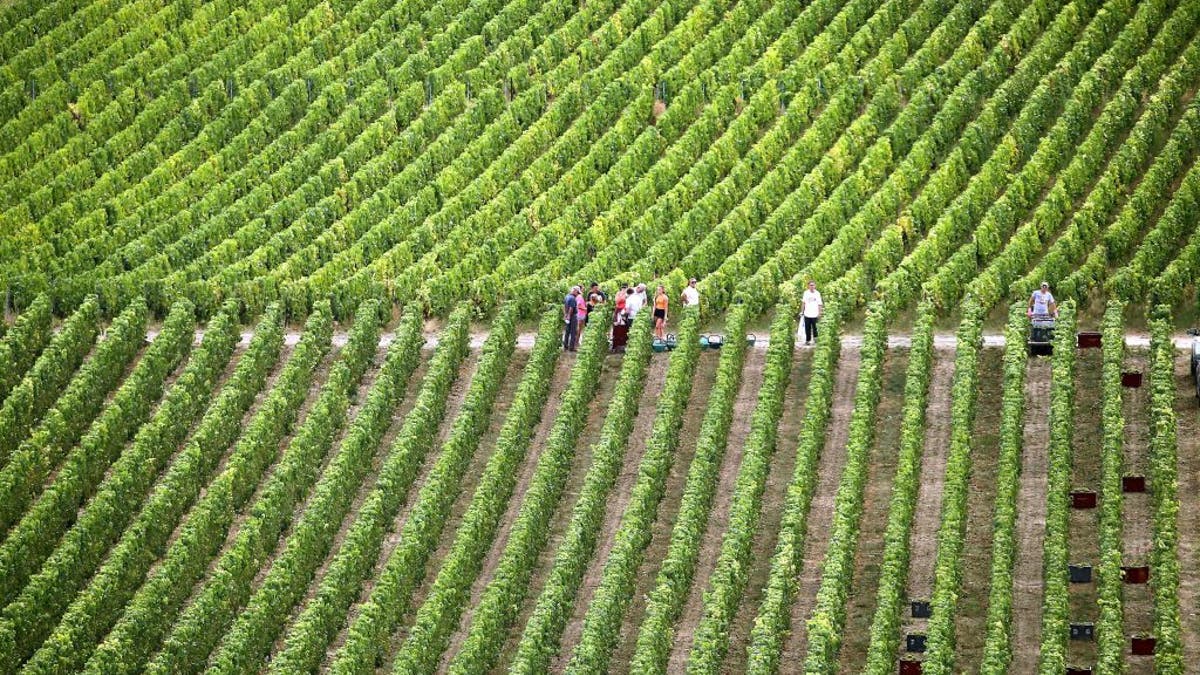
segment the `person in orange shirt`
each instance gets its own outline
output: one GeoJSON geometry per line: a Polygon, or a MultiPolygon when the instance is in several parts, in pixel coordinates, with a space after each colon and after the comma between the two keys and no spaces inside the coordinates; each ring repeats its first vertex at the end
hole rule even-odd
{"type": "Polygon", "coordinates": [[[654,314],[655,336],[661,340],[665,340],[665,327],[667,320],[668,298],[663,285],[658,285],[654,302],[654,314]]]}

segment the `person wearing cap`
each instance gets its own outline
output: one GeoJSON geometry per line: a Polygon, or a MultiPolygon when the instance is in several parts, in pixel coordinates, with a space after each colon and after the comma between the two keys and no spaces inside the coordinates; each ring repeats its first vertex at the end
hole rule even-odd
{"type": "Polygon", "coordinates": [[[697,287],[697,279],[693,277],[689,281],[688,285],[683,290],[681,296],[682,304],[686,307],[693,307],[699,305],[699,293],[697,287]]]}
{"type": "Polygon", "coordinates": [[[1050,291],[1048,282],[1043,281],[1040,286],[1039,290],[1034,291],[1030,298],[1027,314],[1031,318],[1035,316],[1049,316],[1058,317],[1058,311],[1056,302],[1050,291]]]}
{"type": "Polygon", "coordinates": [[[804,292],[802,298],[802,312],[805,335],[805,345],[809,345],[817,336],[817,323],[823,311],[823,301],[814,281],[810,280],[807,284],[807,288],[804,292]]]}
{"type": "Polygon", "coordinates": [[[564,349],[570,351],[576,351],[578,342],[579,318],[578,314],[580,302],[579,296],[581,292],[580,286],[574,286],[565,297],[563,307],[564,328],[563,345],[564,349]]]}

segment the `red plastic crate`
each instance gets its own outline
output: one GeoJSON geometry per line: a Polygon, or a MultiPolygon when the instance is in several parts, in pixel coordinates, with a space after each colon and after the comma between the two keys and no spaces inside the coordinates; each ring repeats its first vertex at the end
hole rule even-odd
{"type": "Polygon", "coordinates": [[[1075,490],[1070,493],[1071,503],[1072,508],[1079,509],[1094,509],[1097,505],[1097,493],[1089,490],[1075,490]]]}
{"type": "Polygon", "coordinates": [[[1138,475],[1131,475],[1122,477],[1122,490],[1126,493],[1142,493],[1146,492],[1146,477],[1138,475]]]}
{"type": "Polygon", "coordinates": [[[1133,636],[1131,639],[1131,654],[1139,656],[1150,656],[1154,654],[1156,645],[1156,638],[1147,636],[1133,636]]]}

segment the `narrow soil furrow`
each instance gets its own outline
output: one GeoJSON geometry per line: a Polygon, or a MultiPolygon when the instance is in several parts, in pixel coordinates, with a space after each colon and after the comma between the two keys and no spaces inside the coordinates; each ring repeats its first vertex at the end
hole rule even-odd
{"type": "Polygon", "coordinates": [[[682,672],[685,668],[695,630],[703,614],[703,595],[707,588],[718,559],[727,524],[750,423],[764,375],[765,351],[747,350],[741,385],[733,404],[732,419],[726,449],[706,530],[699,551],[697,562],[688,597],[683,606],[675,633],[667,668],[669,672],[682,672]]]}
{"type": "Polygon", "coordinates": [[[807,647],[807,619],[814,606],[821,579],[821,568],[828,547],[833,518],[833,508],[842,472],[847,460],[847,447],[850,419],[854,406],[854,399],[861,358],[861,348],[843,344],[835,375],[831,414],[826,432],[825,444],[819,459],[818,476],[807,520],[804,548],[795,595],[791,609],[790,632],[784,641],[780,663],[802,664],[807,647]]]}
{"type": "Polygon", "coordinates": [[[865,664],[871,623],[875,608],[877,591],[892,489],[897,467],[908,362],[908,350],[889,350],[884,361],[880,399],[875,416],[875,438],[870,451],[868,476],[863,496],[863,507],[854,564],[853,581],[847,603],[846,616],[839,656],[839,672],[860,672],[865,664]]]}
{"type": "Polygon", "coordinates": [[[659,569],[667,553],[672,529],[676,521],[689,468],[695,452],[697,439],[712,388],[716,380],[719,352],[701,351],[693,387],[680,433],[680,442],[665,484],[665,489],[651,533],[651,538],[638,573],[633,596],[622,623],[619,640],[611,665],[613,673],[626,673],[636,647],[637,631],[644,617],[647,598],[653,589],[659,569]]]}
{"type": "MultiPolygon", "coordinates": [[[[1076,366],[1074,427],[1072,437],[1072,450],[1071,489],[1099,491],[1101,480],[1101,452],[1103,437],[1101,425],[1102,403],[1102,353],[1098,348],[1079,351],[1076,366]]],[[[1068,515],[1068,559],[1072,562],[1096,566],[1100,562],[1099,535],[1099,509],[1071,509],[1068,515]]],[[[1069,584],[1070,621],[1093,623],[1098,619],[1099,612],[1097,586],[1093,584],[1069,584]]],[[[1094,663],[1096,659],[1096,644],[1090,641],[1072,640],[1068,642],[1068,663],[1094,663]]]]}
{"type": "Polygon", "coordinates": [[[552,429],[561,403],[561,397],[567,386],[576,357],[567,351],[559,357],[550,384],[549,395],[538,426],[534,433],[523,463],[520,468],[513,494],[503,515],[494,541],[481,567],[481,572],[472,587],[470,600],[462,614],[457,628],[451,636],[448,647],[442,656],[441,666],[442,670],[459,651],[466,636],[473,617],[473,609],[477,607],[494,571],[497,567],[533,476],[539,459],[552,429]]]}
{"type": "Polygon", "coordinates": [[[1175,407],[1178,429],[1178,467],[1180,508],[1178,513],[1180,570],[1180,605],[1182,617],[1184,663],[1200,664],[1200,415],[1195,384],[1188,365],[1191,352],[1176,359],[1176,393],[1175,407]]]}
{"type": "Polygon", "coordinates": [[[765,488],[762,513],[752,546],[751,567],[745,590],[730,630],[730,642],[724,665],[725,672],[743,672],[746,662],[746,652],[756,613],[761,603],[762,593],[769,579],[771,561],[778,536],[788,488],[793,476],[796,462],[796,449],[803,419],[811,371],[812,350],[800,350],[794,357],[790,383],[785,395],[776,446],[765,488]]]}
{"type": "Polygon", "coordinates": [[[596,394],[589,405],[586,424],[577,442],[570,473],[566,478],[565,489],[551,520],[550,535],[533,571],[524,601],[511,630],[508,634],[498,662],[498,670],[506,670],[514,657],[518,643],[543,587],[553,566],[554,557],[570,522],[573,507],[579,496],[588,470],[593,460],[592,447],[599,437],[620,372],[623,355],[607,355],[605,359],[596,394]]]}
{"type": "Polygon", "coordinates": [[[595,591],[601,580],[605,564],[616,542],[616,534],[630,499],[633,487],[639,475],[639,468],[656,415],[656,403],[664,388],[668,362],[666,354],[657,354],[652,357],[647,373],[645,385],[638,403],[638,411],[629,438],[621,469],[607,502],[603,521],[597,539],[596,550],[587,568],[576,596],[574,610],[564,630],[558,654],[550,663],[553,671],[563,671],[581,636],[584,618],[595,591]]]}
{"type": "MultiPolygon", "coordinates": [[[[951,430],[951,393],[955,361],[955,349],[935,349],[933,355],[932,368],[925,419],[925,432],[921,463],[921,476],[909,539],[910,550],[907,583],[907,596],[911,599],[928,600],[932,597],[937,541],[951,430]]],[[[922,632],[928,626],[928,618],[913,618],[908,610],[901,621],[901,640],[896,649],[902,649],[904,635],[911,632],[922,632]]]]}
{"type": "MultiPolygon", "coordinates": [[[[438,543],[428,562],[425,578],[414,594],[410,607],[414,610],[423,604],[444,558],[450,551],[462,519],[475,493],[487,464],[495,448],[495,443],[515,396],[529,353],[525,351],[515,351],[505,377],[500,387],[487,429],[481,437],[479,446],[463,477],[461,490],[455,501],[438,543]]],[[[401,637],[396,639],[397,645],[407,634],[409,625],[407,621],[402,624],[401,637]]]]}
{"type": "MultiPolygon", "coordinates": [[[[448,394],[445,417],[417,478],[409,492],[409,496],[384,540],[382,549],[371,574],[367,577],[358,599],[350,609],[345,623],[334,642],[340,643],[344,641],[346,631],[357,615],[359,603],[368,596],[382,565],[398,542],[399,528],[411,505],[412,496],[417,493],[429,470],[447,430],[461,406],[476,364],[475,354],[469,354],[460,367],[458,375],[448,394]]],[[[372,462],[372,469],[365,477],[325,559],[321,564],[307,590],[304,600],[294,608],[286,630],[279,631],[272,653],[278,653],[284,646],[283,640],[303,609],[316,594],[329,566],[341,547],[350,529],[356,521],[364,503],[377,486],[378,474],[403,424],[408,411],[412,409],[420,387],[419,381],[415,376],[413,384],[418,388],[404,399],[405,413],[403,417],[394,417],[387,434],[376,450],[372,462]]]]}
{"type": "Polygon", "coordinates": [[[1050,360],[1046,358],[1032,358],[1027,368],[1026,401],[1020,483],[1017,500],[1016,557],[1014,568],[1013,621],[1013,651],[1012,672],[1034,672],[1039,659],[1043,594],[1043,553],[1047,508],[1046,497],[1048,486],[1049,409],[1051,380],[1050,360]]]}
{"type": "Polygon", "coordinates": [[[998,403],[1002,397],[1003,349],[981,349],[979,370],[984,376],[980,378],[971,449],[972,459],[969,494],[967,500],[967,520],[960,593],[955,619],[956,661],[959,671],[978,671],[981,662],[987,628],[986,621],[990,584],[995,505],[998,485],[995,479],[1000,454],[1000,421],[1002,408],[998,403]]]}
{"type": "MultiPolygon", "coordinates": [[[[1125,423],[1123,455],[1126,474],[1150,476],[1150,456],[1149,389],[1144,387],[1122,389],[1122,404],[1125,423]]],[[[1123,537],[1122,542],[1122,565],[1149,565],[1153,533],[1153,483],[1147,479],[1147,493],[1123,493],[1122,510],[1123,537]]],[[[1153,598],[1150,584],[1125,584],[1121,595],[1125,635],[1151,634],[1153,626],[1153,598]]],[[[1127,350],[1124,370],[1148,373],[1149,352],[1143,349],[1127,350]]],[[[1153,674],[1152,659],[1142,656],[1131,656],[1128,647],[1124,650],[1130,673],[1153,674]]],[[[1180,472],[1180,491],[1181,507],[1189,497],[1196,496],[1183,488],[1188,475],[1180,472]]],[[[1181,602],[1181,614],[1185,621],[1196,611],[1196,606],[1181,602]]],[[[1190,546],[1185,537],[1180,536],[1180,556],[1190,546]]],[[[1181,565],[1181,594],[1184,580],[1190,575],[1181,565]]],[[[1195,459],[1180,452],[1179,459],[1181,463],[1195,459]]],[[[1181,526],[1188,516],[1181,508],[1179,516],[1181,526]]],[[[1178,437],[1181,443],[1185,442],[1182,430],[1178,437]]]]}

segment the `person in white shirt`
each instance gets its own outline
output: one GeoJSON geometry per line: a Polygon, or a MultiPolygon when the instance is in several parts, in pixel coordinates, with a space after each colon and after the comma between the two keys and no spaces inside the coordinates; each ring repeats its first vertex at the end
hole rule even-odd
{"type": "Polygon", "coordinates": [[[645,284],[638,284],[635,291],[626,299],[626,311],[631,322],[646,303],[645,284]]]}
{"type": "Polygon", "coordinates": [[[699,293],[697,287],[697,278],[691,278],[688,285],[683,290],[681,296],[682,304],[686,307],[699,306],[699,293]]]}
{"type": "Polygon", "coordinates": [[[802,297],[802,312],[805,335],[805,344],[809,345],[817,336],[817,323],[823,311],[823,301],[814,281],[809,280],[807,288],[802,297]]]}
{"type": "Polygon", "coordinates": [[[1048,282],[1042,282],[1039,290],[1033,292],[1030,299],[1027,314],[1030,318],[1037,316],[1050,316],[1057,317],[1058,313],[1056,302],[1050,291],[1048,282]]]}

